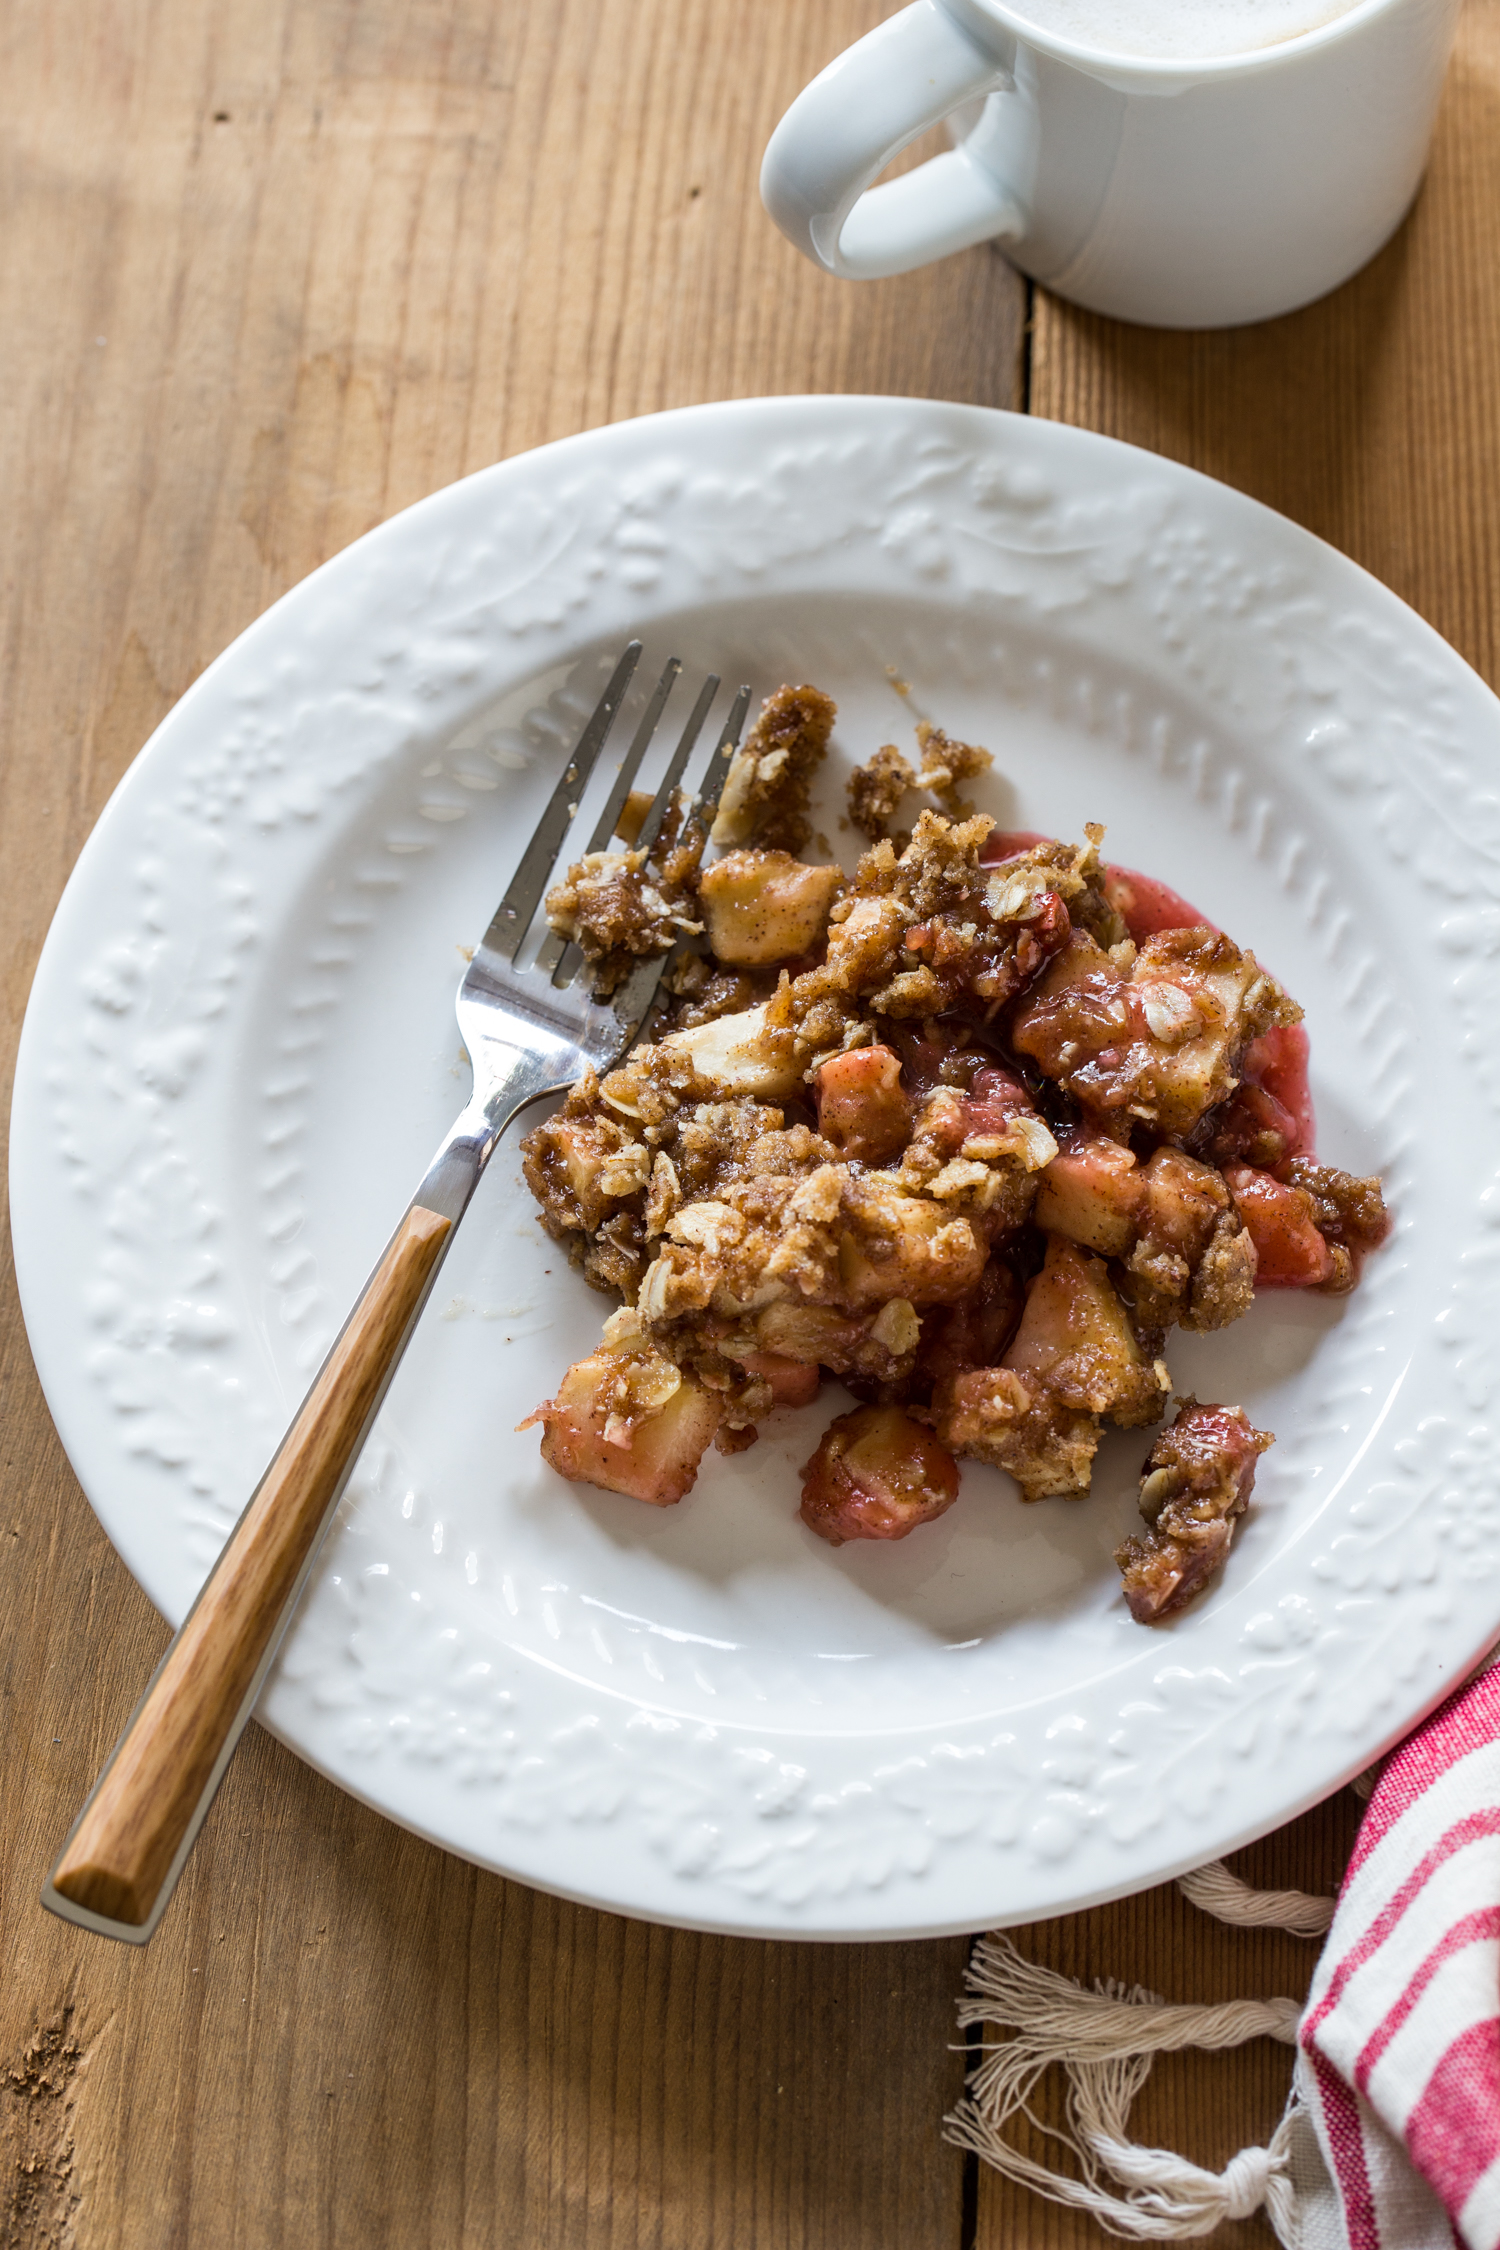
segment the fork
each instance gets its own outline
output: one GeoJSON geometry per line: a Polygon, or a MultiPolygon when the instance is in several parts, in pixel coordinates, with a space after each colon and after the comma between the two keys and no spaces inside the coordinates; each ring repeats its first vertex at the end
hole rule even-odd
{"type": "MultiPolygon", "coordinates": [[[[141,1945],[156,1928],[256,1702],[350,1474],[485,1166],[504,1131],[524,1106],[618,1060],[640,1032],[670,955],[641,960],[607,1000],[596,997],[578,946],[549,931],[529,967],[518,966],[528,931],[643,651],[637,640],[627,647],[568,761],[457,993],[457,1018],[473,1071],[473,1094],[441,1146],[87,1800],[41,1892],[44,1907],[94,1932],[141,1945]]],[[[605,849],[682,665],[673,657],[655,687],[586,849],[605,849]]],[[[704,681],[635,845],[649,852],[668,814],[720,683],[712,674],[704,681]]],[[[708,828],[750,702],[748,686],[735,697],[690,816],[708,828]]]]}

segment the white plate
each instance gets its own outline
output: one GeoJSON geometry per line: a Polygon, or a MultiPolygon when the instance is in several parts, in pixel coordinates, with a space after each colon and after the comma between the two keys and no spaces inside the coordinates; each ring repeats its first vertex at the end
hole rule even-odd
{"type": "Polygon", "coordinates": [[[388,1404],[262,1708],[281,1738],[368,1802],[475,1861],[602,1906],[721,1931],[828,1937],[945,1933],[1071,1909],[1151,1883],[1272,1827],[1356,1772],[1438,1698],[1500,1624],[1500,1537],[1489,1413],[1496,1380],[1500,706],[1461,661],[1394,597],[1329,548],[1224,487],[1118,443],[1044,422],[938,403],[830,397],[722,404],[609,428],[507,463],[432,497],[341,554],[252,627],[191,689],[133,766],[81,856],[42,956],[17,1065],[12,1172],[17,1267],[36,1362],[70,1457],[111,1538],[158,1606],[178,1619],[466,1086],[450,1007],[463,944],[482,928],[602,664],[629,633],[760,690],[807,677],[838,697],[843,759],[908,735],[915,707],[997,754],[986,810],[1066,836],[1104,819],[1110,855],[1171,882],[1263,956],[1307,1005],[1324,1156],[1385,1175],[1397,1232],[1346,1302],[1274,1294],[1228,1334],[1172,1343],[1177,1384],[1245,1405],[1279,1434],[1226,1573],[1186,1617],[1156,1632],[1129,1621],[1109,1553],[1132,1520],[1141,1435],[1107,1440],[1092,1500],[1022,1508],[1005,1479],[969,1466],[959,1506],[901,1546],[827,1548],[799,1524],[797,1467],[841,1395],[773,1421],[750,1453],[709,1459],[689,1500],[667,1513],[556,1480],[514,1426],[595,1336],[606,1308],[538,1230],[512,1145],[497,1156],[388,1404]]]}

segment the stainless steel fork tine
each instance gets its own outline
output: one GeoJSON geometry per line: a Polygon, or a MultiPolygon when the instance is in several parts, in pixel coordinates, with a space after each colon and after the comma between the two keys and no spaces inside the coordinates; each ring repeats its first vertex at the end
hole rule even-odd
{"type": "MultiPolygon", "coordinates": [[[[665,817],[720,683],[719,676],[709,675],[703,685],[666,772],[633,846],[637,852],[649,853],[658,838],[665,817]]],[[[552,971],[551,982],[557,990],[567,989],[582,966],[583,956],[576,944],[568,943],[552,971]]]]}
{"type": "Polygon", "coordinates": [[[491,922],[485,943],[508,960],[514,959],[527,932],[543,892],[552,875],[561,846],[594,765],[611,728],[643,648],[638,639],[627,646],[554,791],[524,851],[514,877],[491,922]]]}
{"type": "Polygon", "coordinates": [[[670,806],[720,683],[718,675],[709,675],[701,690],[669,766],[636,840],[635,849],[647,853],[654,847],[670,806]]]}
{"type": "MultiPolygon", "coordinates": [[[[653,737],[666,702],[681,671],[681,661],[674,657],[668,662],[651,697],[586,849],[589,854],[606,849],[643,757],[653,737]]],[[[536,972],[551,976],[569,943],[565,936],[556,931],[549,931],[538,949],[534,965],[536,972]]]]}
{"type": "Polygon", "coordinates": [[[653,737],[669,694],[682,670],[681,660],[673,657],[669,661],[653,694],[587,848],[591,852],[607,848],[645,752],[653,737]]]}
{"type": "MultiPolygon", "coordinates": [[[[734,752],[738,745],[752,695],[751,687],[745,685],[739,690],[716,743],[690,816],[706,829],[711,825],[734,752]]],[[[623,1018],[632,1021],[642,1020],[654,1001],[658,985],[673,955],[642,961],[626,981],[615,1001],[623,1018]]]]}
{"type": "MultiPolygon", "coordinates": [[[[711,675],[701,692],[676,753],[637,840],[636,849],[649,849],[659,832],[669,804],[720,681],[711,675]]],[[[730,755],[737,744],[751,696],[748,685],[739,691],[710,759],[702,790],[692,808],[691,817],[710,823],[722,789],[730,755]]],[[[538,967],[552,966],[552,982],[557,989],[565,989],[577,974],[583,959],[580,949],[554,935],[547,945],[555,948],[551,963],[539,954],[538,967]]],[[[626,988],[635,1001],[651,963],[632,972],[626,988]]],[[[665,960],[654,963],[658,977],[665,968],[665,960]]]]}
{"type": "Polygon", "coordinates": [[[706,769],[703,785],[693,810],[696,817],[708,825],[716,811],[734,752],[738,746],[752,691],[748,685],[743,685],[737,694],[706,769]]]}

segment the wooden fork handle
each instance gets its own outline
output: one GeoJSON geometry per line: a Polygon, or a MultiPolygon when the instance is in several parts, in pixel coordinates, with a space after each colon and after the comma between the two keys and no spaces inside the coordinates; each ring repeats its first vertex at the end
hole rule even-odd
{"type": "Polygon", "coordinates": [[[129,1723],[52,1872],[51,1889],[129,1935],[144,1931],[169,1891],[248,1716],[295,1599],[451,1234],[451,1220],[416,1204],[406,1215],[129,1723]]]}

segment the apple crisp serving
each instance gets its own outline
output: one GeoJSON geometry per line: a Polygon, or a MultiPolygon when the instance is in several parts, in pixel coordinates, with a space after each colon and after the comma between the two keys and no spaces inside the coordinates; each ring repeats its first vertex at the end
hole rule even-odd
{"type": "Polygon", "coordinates": [[[832,1420],[805,1465],[801,1516],[828,1541],[901,1538],[954,1504],[964,1457],[1005,1470],[1026,1502],[1086,1495],[1104,1425],[1162,1430],[1141,1475],[1142,1532],[1117,1553],[1131,1614],[1150,1623],[1182,1607],[1223,1562],[1269,1437],[1235,1407],[1176,1398],[1164,1354],[1171,1331],[1225,1328],[1265,1285],[1347,1292],[1388,1226],[1379,1183],[1319,1165],[1312,1153],[1299,1007],[1253,956],[1148,879],[1106,866],[1094,824],[1080,844],[999,834],[957,794],[989,756],[923,725],[917,766],[887,745],[850,778],[850,819],[870,840],[854,876],[799,858],[812,835],[808,793],[836,715],[829,697],[806,685],[773,694],[729,770],[712,836],[669,822],[648,858],[624,844],[574,867],[547,900],[550,919],[579,942],[605,989],[641,954],[675,949],[654,1034],[602,1080],[589,1074],[523,1143],[526,1176],[546,1226],[598,1288],[619,1300],[598,1344],[535,1412],[545,1458],[561,1475],[662,1506],[685,1496],[708,1449],[742,1450],[773,1407],[809,1407],[827,1375],[863,1402],[832,1420]],[[892,824],[913,793],[931,798],[907,834],[892,824]]]}

